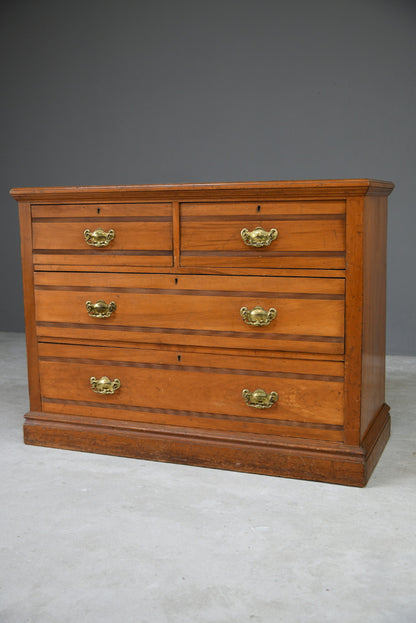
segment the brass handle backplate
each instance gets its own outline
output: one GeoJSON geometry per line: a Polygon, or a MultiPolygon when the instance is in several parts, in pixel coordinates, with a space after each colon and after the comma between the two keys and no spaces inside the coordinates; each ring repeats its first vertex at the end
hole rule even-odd
{"type": "Polygon", "coordinates": [[[257,306],[250,310],[246,307],[241,307],[240,312],[241,316],[245,323],[249,325],[260,326],[267,326],[275,319],[277,315],[277,311],[275,308],[271,308],[267,311],[260,306],[257,306]]]}
{"type": "Polygon", "coordinates": [[[86,301],[85,305],[87,309],[88,314],[92,317],[99,318],[106,318],[110,316],[116,309],[116,303],[112,301],[108,304],[103,300],[99,300],[94,304],[90,301],[86,301]]]}
{"type": "Polygon", "coordinates": [[[273,391],[269,394],[262,389],[257,389],[253,392],[251,392],[247,389],[242,390],[242,396],[247,405],[254,408],[262,409],[269,408],[277,401],[278,397],[277,392],[273,391]]]}
{"type": "Polygon", "coordinates": [[[100,228],[99,228],[92,232],[89,229],[85,229],[84,232],[85,241],[91,246],[98,247],[98,248],[108,246],[115,237],[115,233],[113,229],[111,229],[107,232],[100,228]]]}
{"type": "Polygon", "coordinates": [[[112,382],[108,377],[104,376],[99,379],[92,377],[90,379],[90,384],[93,391],[100,394],[113,394],[120,388],[121,384],[120,379],[114,379],[112,382]]]}
{"type": "Polygon", "coordinates": [[[278,234],[278,229],[273,228],[268,232],[261,227],[257,227],[251,231],[245,228],[241,230],[241,237],[245,244],[249,246],[256,247],[267,247],[277,238],[278,234]]]}

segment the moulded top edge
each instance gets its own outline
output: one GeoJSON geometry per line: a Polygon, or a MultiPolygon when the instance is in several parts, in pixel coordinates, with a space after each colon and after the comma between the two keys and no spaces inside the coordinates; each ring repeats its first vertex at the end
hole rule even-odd
{"type": "Polygon", "coordinates": [[[328,180],[259,181],[253,182],[183,184],[87,186],[11,188],[10,193],[16,200],[25,201],[77,200],[122,199],[195,199],[204,197],[209,198],[225,199],[230,196],[248,199],[260,191],[265,196],[281,198],[297,196],[307,197],[367,195],[389,195],[394,187],[394,183],[387,181],[364,179],[332,179],[328,180]]]}

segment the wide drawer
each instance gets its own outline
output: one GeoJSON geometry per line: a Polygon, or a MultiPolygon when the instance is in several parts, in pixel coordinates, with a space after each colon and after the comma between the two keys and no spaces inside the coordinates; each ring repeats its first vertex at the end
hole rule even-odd
{"type": "Polygon", "coordinates": [[[343,366],[341,362],[304,361],[263,357],[240,357],[189,352],[48,344],[39,344],[42,410],[47,413],[57,413],[115,420],[127,420],[160,423],[175,426],[294,436],[313,437],[336,440],[342,438],[343,416],[343,366]],[[262,390],[267,394],[264,408],[249,405],[257,404],[255,390],[262,390]],[[106,386],[115,393],[97,393],[106,386]]]}
{"type": "Polygon", "coordinates": [[[32,211],[33,250],[34,264],[67,265],[93,264],[102,265],[172,266],[172,209],[170,203],[138,203],[136,204],[110,204],[33,206],[32,211]]]}
{"type": "Polygon", "coordinates": [[[55,273],[39,272],[35,276],[36,321],[38,336],[65,337],[120,341],[131,341],[223,347],[342,354],[344,349],[344,279],[209,276],[205,275],[142,275],[55,273]]]}
{"type": "Polygon", "coordinates": [[[341,269],[345,267],[345,203],[341,201],[287,201],[289,202],[199,203],[181,203],[181,265],[186,266],[217,266],[263,268],[324,268],[341,269]],[[264,240],[254,234],[258,227],[263,231],[264,240]],[[266,246],[250,246],[254,244],[266,244],[266,246]]]}

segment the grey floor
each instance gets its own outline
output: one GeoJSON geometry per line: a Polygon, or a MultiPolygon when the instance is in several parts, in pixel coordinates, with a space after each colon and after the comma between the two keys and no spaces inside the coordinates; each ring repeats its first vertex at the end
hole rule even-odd
{"type": "Polygon", "coordinates": [[[0,333],[1,508],[0,513],[0,623],[326,623],[416,623],[416,446],[415,442],[416,358],[388,357],[387,391],[393,418],[393,434],[367,488],[362,489],[27,446],[22,443],[22,417],[28,406],[24,338],[23,334],[0,333]]]}

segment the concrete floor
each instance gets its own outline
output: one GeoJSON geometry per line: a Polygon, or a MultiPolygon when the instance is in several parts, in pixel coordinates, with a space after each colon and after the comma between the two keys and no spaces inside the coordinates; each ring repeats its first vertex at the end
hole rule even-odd
{"type": "Polygon", "coordinates": [[[22,415],[28,409],[24,335],[0,332],[0,460],[1,468],[0,551],[0,623],[362,623],[415,623],[416,619],[416,446],[415,442],[416,358],[388,357],[387,396],[392,408],[393,434],[367,488],[362,489],[27,446],[22,443],[22,415]]]}

